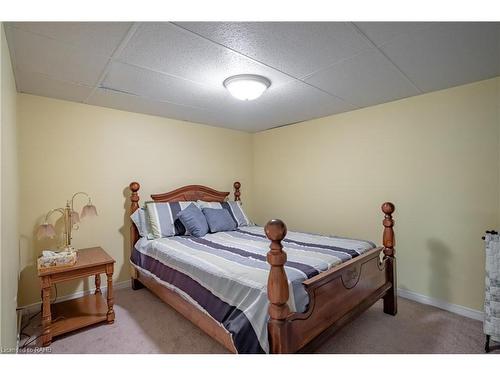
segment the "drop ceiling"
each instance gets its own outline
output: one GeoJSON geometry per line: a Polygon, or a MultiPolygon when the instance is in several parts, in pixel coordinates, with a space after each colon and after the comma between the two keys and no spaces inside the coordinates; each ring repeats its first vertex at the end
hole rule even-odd
{"type": "Polygon", "coordinates": [[[493,77],[500,75],[500,23],[350,22],[260,22],[238,23],[198,22],[122,23],[116,22],[94,23],[76,22],[60,23],[21,22],[6,24],[6,32],[18,91],[37,95],[253,132],[352,110],[493,77]],[[257,100],[245,102],[233,98],[222,85],[225,78],[238,74],[259,74],[271,80],[272,86],[257,100]]]}

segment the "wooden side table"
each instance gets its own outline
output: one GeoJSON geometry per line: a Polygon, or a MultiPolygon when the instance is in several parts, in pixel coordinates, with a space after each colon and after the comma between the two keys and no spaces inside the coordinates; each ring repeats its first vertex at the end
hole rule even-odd
{"type": "Polygon", "coordinates": [[[41,281],[42,297],[42,324],[43,328],[42,339],[42,345],[47,346],[51,344],[53,337],[84,327],[100,322],[106,321],[111,325],[114,321],[112,279],[115,260],[111,257],[100,247],[78,250],[78,257],[75,265],[59,269],[52,269],[39,270],[38,275],[41,281]],[[95,294],[91,294],[78,298],[51,305],[51,286],[57,283],[81,278],[95,275],[95,294]],[[103,297],[100,287],[100,273],[105,273],[107,277],[107,299],[103,297]]]}

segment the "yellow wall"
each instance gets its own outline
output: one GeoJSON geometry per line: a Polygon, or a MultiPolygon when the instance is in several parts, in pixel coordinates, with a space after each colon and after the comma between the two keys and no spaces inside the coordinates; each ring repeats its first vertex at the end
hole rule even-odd
{"type": "Polygon", "coordinates": [[[16,309],[16,303],[18,284],[18,211],[19,207],[18,200],[18,192],[19,186],[17,158],[16,101],[17,97],[15,83],[7,44],[2,23],[1,30],[0,51],[1,77],[0,81],[1,87],[0,97],[1,101],[0,158],[1,162],[0,189],[0,239],[0,299],[1,303],[0,314],[0,346],[6,350],[16,347],[16,324],[17,320],[16,309]]]}
{"type": "MultiPolygon", "coordinates": [[[[41,223],[43,215],[51,208],[63,206],[74,192],[82,190],[90,193],[98,210],[99,216],[82,223],[80,229],[72,235],[75,247],[103,246],[116,260],[115,281],[129,280],[129,227],[123,224],[128,220],[125,208],[130,206],[128,184],[135,179],[141,183],[140,197],[142,201],[146,201],[151,193],[165,192],[189,183],[202,184],[224,191],[232,191],[232,184],[236,179],[242,182],[242,197],[246,210],[251,211],[252,136],[246,133],[196,124],[23,94],[18,95],[19,114],[18,123],[20,133],[21,215],[21,256],[22,274],[19,299],[22,306],[39,300],[39,287],[35,271],[35,260],[44,247],[54,246],[54,241],[37,241],[34,237],[36,226],[41,223]]],[[[59,297],[82,289],[82,284],[61,284],[58,291],[59,297]]],[[[79,206],[86,201],[82,197],[79,206]]],[[[86,283],[85,288],[94,285],[86,283]]]]}
{"type": "MultiPolygon", "coordinates": [[[[500,209],[500,150],[499,146],[500,78],[481,82],[263,132],[254,135],[173,120],[22,94],[18,94],[18,123],[20,134],[21,262],[20,305],[29,304],[40,300],[34,262],[41,249],[55,242],[34,240],[35,229],[48,209],[63,205],[73,192],[81,190],[90,192],[99,211],[99,218],[86,221],[74,235],[74,244],[78,247],[101,245],[117,260],[115,276],[118,281],[128,280],[128,227],[124,227],[128,193],[126,187],[131,180],[138,180],[143,186],[140,193],[143,202],[149,194],[168,190],[188,183],[199,183],[230,191],[233,180],[240,179],[246,209],[260,225],[273,217],[283,218],[291,229],[367,238],[380,242],[382,231],[380,205],[385,199],[396,203],[396,225],[399,286],[431,297],[481,310],[483,297],[484,273],[483,245],[480,238],[485,229],[498,228],[500,209]]],[[[81,283],[58,288],[60,296],[82,289],[81,283]]]]}
{"type": "Polygon", "coordinates": [[[307,122],[259,133],[254,136],[254,184],[255,220],[262,225],[271,217],[281,217],[291,229],[335,234],[376,240],[380,244],[382,231],[380,204],[388,200],[395,203],[399,287],[456,304],[482,310],[484,283],[484,257],[481,236],[486,229],[499,227],[499,156],[499,78],[497,78],[307,122]]]}

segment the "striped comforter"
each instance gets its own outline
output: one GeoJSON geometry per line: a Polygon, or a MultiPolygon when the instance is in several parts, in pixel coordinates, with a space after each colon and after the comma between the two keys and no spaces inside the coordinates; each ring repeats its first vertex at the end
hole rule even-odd
{"type": "MultiPolygon", "coordinates": [[[[250,226],[239,228],[235,231],[210,234],[200,238],[189,236],[177,236],[152,240],[140,238],[131,257],[133,263],[166,287],[178,293],[215,320],[231,333],[234,344],[239,353],[261,353],[269,351],[267,328],[268,315],[267,282],[269,267],[266,258],[270,241],[266,238],[263,227],[250,226]]],[[[287,256],[286,271],[289,282],[290,297],[288,303],[291,311],[304,312],[308,304],[308,296],[301,282],[375,247],[373,242],[336,237],[330,237],[289,231],[283,243],[287,256]]]]}

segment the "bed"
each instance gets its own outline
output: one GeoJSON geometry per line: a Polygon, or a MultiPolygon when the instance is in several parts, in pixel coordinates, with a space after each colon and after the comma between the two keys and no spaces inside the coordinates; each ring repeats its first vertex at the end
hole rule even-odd
{"type": "MultiPolygon", "coordinates": [[[[385,216],[384,220],[383,247],[377,247],[373,242],[348,238],[287,231],[286,225],[280,220],[271,220],[263,227],[251,225],[237,228],[233,231],[210,233],[200,238],[185,236],[150,239],[140,237],[136,225],[130,225],[132,287],[139,290],[143,285],[232,352],[237,353],[283,353],[310,352],[340,328],[382,297],[385,314],[395,315],[397,311],[396,294],[396,263],[394,255],[393,204],[386,202],[381,206],[385,216]]],[[[230,194],[199,185],[189,185],[170,192],[150,196],[156,202],[199,201],[224,202],[230,194]]],[[[139,209],[139,183],[131,182],[130,215],[139,209]]],[[[234,182],[234,201],[241,201],[240,182],[234,182]]]]}

